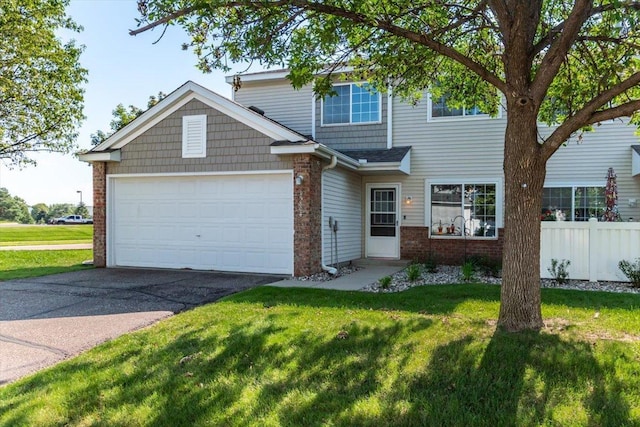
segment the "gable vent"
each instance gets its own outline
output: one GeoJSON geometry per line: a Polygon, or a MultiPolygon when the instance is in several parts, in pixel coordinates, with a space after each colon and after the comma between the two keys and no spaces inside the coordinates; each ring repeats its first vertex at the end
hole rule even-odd
{"type": "Polygon", "coordinates": [[[182,158],[199,158],[206,157],[206,129],[207,115],[194,115],[192,116],[183,116],[182,125],[183,125],[182,134],[182,158]]]}

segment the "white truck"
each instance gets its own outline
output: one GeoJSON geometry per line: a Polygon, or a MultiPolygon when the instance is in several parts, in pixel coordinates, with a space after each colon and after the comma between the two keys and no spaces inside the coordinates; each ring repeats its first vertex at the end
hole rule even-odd
{"type": "Polygon", "coordinates": [[[68,215],[68,216],[57,218],[52,219],[51,222],[53,224],[65,225],[86,224],[93,224],[93,220],[84,218],[80,215],[68,215]]]}

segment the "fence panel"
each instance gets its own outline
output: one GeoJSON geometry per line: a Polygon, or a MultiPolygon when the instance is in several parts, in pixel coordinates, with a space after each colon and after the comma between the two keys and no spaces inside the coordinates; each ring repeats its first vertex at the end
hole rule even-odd
{"type": "Polygon", "coordinates": [[[571,263],[568,269],[571,278],[575,279],[597,281],[629,281],[618,269],[618,262],[623,259],[632,261],[640,257],[640,222],[598,222],[593,220],[588,222],[552,222],[542,221],[541,226],[541,254],[540,261],[541,277],[546,278],[552,278],[548,270],[551,265],[551,259],[560,260],[569,259],[571,263]]]}

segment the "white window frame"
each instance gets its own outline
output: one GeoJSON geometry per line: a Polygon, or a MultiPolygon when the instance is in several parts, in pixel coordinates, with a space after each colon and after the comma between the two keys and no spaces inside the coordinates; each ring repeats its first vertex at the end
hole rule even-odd
{"type": "Polygon", "coordinates": [[[207,125],[207,115],[189,115],[182,117],[182,158],[202,158],[206,157],[207,125]],[[194,144],[188,142],[190,136],[194,136],[198,145],[194,150],[194,144]],[[189,135],[189,129],[197,133],[194,135],[189,135]]]}
{"type": "MultiPolygon", "coordinates": [[[[590,183],[560,183],[546,184],[543,186],[543,190],[545,189],[560,188],[571,188],[571,211],[568,218],[565,218],[565,221],[574,222],[583,222],[581,221],[575,221],[576,201],[576,196],[575,192],[576,188],[587,188],[594,187],[601,188],[606,191],[606,185],[603,185],[601,182],[597,183],[588,182],[590,183]]],[[[605,208],[606,206],[606,194],[605,196],[605,208]]],[[[546,209],[546,207],[542,205],[542,209],[546,209]]],[[[600,220],[599,218],[596,219],[600,220]]]]}
{"type": "MultiPolygon", "coordinates": [[[[455,179],[448,178],[444,179],[431,179],[425,180],[425,212],[425,226],[429,228],[429,238],[462,239],[474,239],[497,240],[499,236],[499,229],[503,227],[503,207],[504,203],[503,194],[503,180],[494,178],[469,178],[455,179]],[[496,190],[495,223],[495,236],[466,236],[462,235],[458,236],[444,235],[434,235],[432,232],[433,223],[431,211],[431,185],[462,185],[464,189],[464,185],[495,185],[496,190]]],[[[464,204],[461,204],[461,215],[463,212],[463,208],[464,204]]],[[[443,224],[445,227],[447,224],[443,224]]]]}
{"type": "Polygon", "coordinates": [[[501,106],[498,110],[498,114],[495,118],[486,113],[473,115],[466,115],[465,112],[466,110],[463,106],[463,115],[457,116],[433,117],[432,112],[433,112],[432,95],[430,92],[427,95],[427,122],[436,122],[457,121],[461,120],[465,121],[480,120],[494,119],[498,118],[502,118],[502,110],[501,106]]]}
{"type": "Polygon", "coordinates": [[[332,87],[341,86],[350,86],[349,95],[349,122],[341,123],[324,123],[324,98],[321,99],[320,111],[321,115],[321,126],[324,127],[349,126],[363,125],[378,124],[382,123],[382,105],[381,92],[375,91],[378,98],[378,120],[365,122],[353,122],[353,104],[352,100],[353,92],[352,86],[361,86],[367,84],[367,82],[363,81],[359,82],[333,84],[332,87]]]}

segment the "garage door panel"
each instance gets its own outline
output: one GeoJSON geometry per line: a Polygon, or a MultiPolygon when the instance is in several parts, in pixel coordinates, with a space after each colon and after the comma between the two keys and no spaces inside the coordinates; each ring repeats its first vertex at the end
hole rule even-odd
{"type": "Polygon", "coordinates": [[[111,265],[172,268],[187,268],[289,274],[293,274],[293,218],[292,181],[290,173],[278,174],[232,175],[227,176],[114,178],[111,187],[113,204],[109,242],[113,247],[111,265]]]}

